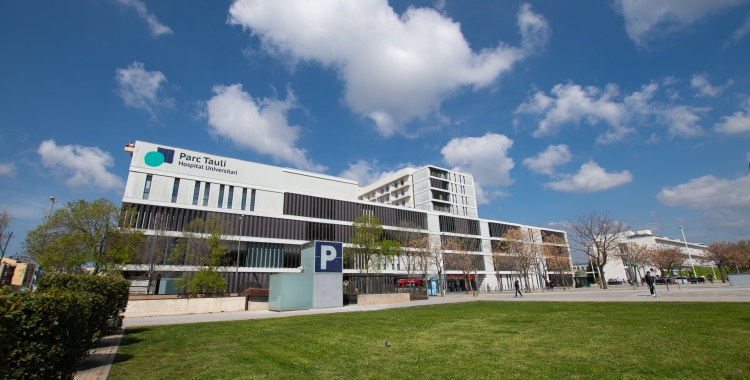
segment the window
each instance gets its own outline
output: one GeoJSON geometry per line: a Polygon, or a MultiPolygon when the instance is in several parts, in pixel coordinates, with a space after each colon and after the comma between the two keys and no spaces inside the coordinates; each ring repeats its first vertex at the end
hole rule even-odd
{"type": "Polygon", "coordinates": [[[198,205],[199,195],[200,190],[200,186],[201,182],[200,181],[196,181],[195,184],[193,197],[192,204],[194,205],[198,205]]]}
{"type": "Polygon", "coordinates": [[[208,203],[210,191],[210,183],[206,182],[208,183],[205,183],[203,198],[203,206],[208,206],[208,203]]]}
{"type": "Polygon", "coordinates": [[[242,210],[245,210],[247,197],[247,189],[245,188],[243,188],[241,201],[241,205],[240,209],[242,210]]]}
{"type": "Polygon", "coordinates": [[[228,191],[227,208],[230,209],[232,208],[233,198],[234,187],[229,187],[228,191]]]}
{"type": "Polygon", "coordinates": [[[251,193],[250,202],[249,211],[254,211],[255,202],[256,190],[252,188],[251,193]]]}
{"type": "Polygon", "coordinates": [[[223,204],[224,196],[225,185],[220,185],[218,197],[217,206],[218,208],[222,208],[223,204]]]}
{"type": "Polygon", "coordinates": [[[152,183],[152,175],[147,175],[142,197],[142,199],[147,200],[149,197],[149,195],[152,183]]]}
{"type": "Polygon", "coordinates": [[[388,191],[390,191],[390,185],[387,185],[385,189],[386,193],[388,191]]]}
{"type": "Polygon", "coordinates": [[[405,185],[404,184],[404,180],[402,179],[400,183],[401,183],[401,186],[405,185]]]}
{"type": "Polygon", "coordinates": [[[173,186],[171,201],[172,203],[176,203],[179,189],[180,178],[175,178],[173,186]]]}

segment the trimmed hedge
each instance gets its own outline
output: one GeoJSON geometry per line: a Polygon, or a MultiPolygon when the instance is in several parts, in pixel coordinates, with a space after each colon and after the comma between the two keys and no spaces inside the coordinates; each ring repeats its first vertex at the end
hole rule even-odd
{"type": "Polygon", "coordinates": [[[81,361],[100,338],[112,330],[120,327],[122,320],[121,314],[127,304],[129,281],[97,276],[82,276],[59,275],[41,278],[37,292],[15,292],[5,289],[0,292],[0,379],[68,379],[73,377],[81,361]]]}
{"type": "Polygon", "coordinates": [[[78,293],[86,292],[100,295],[104,298],[103,303],[97,305],[95,318],[100,322],[97,323],[99,336],[94,336],[95,340],[111,332],[120,329],[122,324],[122,318],[121,314],[125,311],[128,301],[129,290],[130,282],[125,280],[111,277],[88,275],[55,275],[42,277],[39,281],[37,287],[37,292],[43,292],[54,289],[78,293]]]}

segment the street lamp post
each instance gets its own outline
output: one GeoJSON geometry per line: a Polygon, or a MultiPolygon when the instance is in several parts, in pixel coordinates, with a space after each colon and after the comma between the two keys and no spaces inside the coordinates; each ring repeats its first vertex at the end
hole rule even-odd
{"type": "Polygon", "coordinates": [[[55,197],[53,196],[51,196],[49,197],[52,203],[51,210],[50,208],[50,213],[49,215],[51,216],[54,206],[54,205],[57,201],[55,197]]]}
{"type": "Polygon", "coordinates": [[[697,278],[697,274],[695,270],[692,257],[690,253],[689,249],[685,236],[683,226],[679,226],[683,236],[683,240],[685,244],[686,250],[688,254],[692,270],[693,270],[694,274],[694,278],[698,279],[697,278]]]}
{"type": "Polygon", "coordinates": [[[242,227],[243,217],[241,214],[239,217],[240,222],[240,226],[238,234],[238,250],[236,264],[236,270],[234,282],[234,290],[236,294],[238,291],[238,269],[239,261],[241,246],[241,241],[242,227]]]}

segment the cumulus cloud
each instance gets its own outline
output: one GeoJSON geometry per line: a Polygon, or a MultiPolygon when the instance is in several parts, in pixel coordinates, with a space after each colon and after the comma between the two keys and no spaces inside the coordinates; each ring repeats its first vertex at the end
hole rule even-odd
{"type": "Polygon", "coordinates": [[[709,15],[715,13],[744,2],[744,0],[616,0],[616,7],[625,20],[625,28],[628,35],[638,46],[645,47],[649,40],[663,36],[680,29],[687,27],[709,15]]]}
{"type": "Polygon", "coordinates": [[[299,137],[300,126],[290,126],[287,119],[287,114],[290,109],[296,106],[296,99],[291,89],[287,89],[288,93],[287,99],[282,101],[274,98],[255,99],[242,89],[242,85],[238,84],[227,86],[217,86],[213,88],[214,96],[207,102],[208,130],[212,136],[224,138],[232,142],[239,148],[248,148],[260,154],[272,156],[274,160],[288,162],[300,169],[322,172],[327,168],[320,165],[315,164],[306,157],[306,151],[294,146],[299,137]]]}
{"type": "Polygon", "coordinates": [[[606,130],[596,138],[598,143],[607,144],[622,140],[635,131],[633,124],[643,124],[644,119],[651,118],[657,123],[668,126],[669,137],[694,137],[703,133],[698,123],[701,119],[697,114],[708,109],[677,105],[664,104],[653,99],[660,86],[656,83],[644,84],[640,90],[622,97],[616,84],[608,84],[603,89],[593,86],[584,87],[571,83],[554,85],[549,96],[539,90],[517,108],[516,113],[536,114],[542,116],[537,128],[532,135],[538,138],[558,134],[563,125],[572,123],[577,124],[584,122],[593,126],[602,123],[606,125],[606,130]]]}
{"type": "Polygon", "coordinates": [[[533,12],[529,4],[522,4],[517,15],[517,23],[521,36],[521,46],[513,46],[500,42],[497,47],[473,51],[460,30],[460,24],[431,8],[409,8],[400,16],[384,0],[330,0],[314,2],[303,0],[237,0],[230,6],[228,23],[243,27],[259,38],[266,51],[294,63],[298,61],[312,62],[334,68],[345,85],[344,100],[351,110],[372,120],[381,136],[389,136],[396,132],[403,132],[403,124],[415,119],[426,119],[437,114],[443,99],[468,86],[478,89],[492,85],[502,73],[509,71],[514,64],[543,48],[551,34],[547,19],[533,12]]]}
{"type": "Polygon", "coordinates": [[[78,145],[56,145],[55,140],[44,140],[37,149],[43,166],[50,169],[51,174],[62,177],[67,177],[64,182],[71,188],[86,188],[90,190],[121,190],[125,187],[122,178],[106,170],[115,165],[111,154],[96,147],[85,147],[78,145]]]}
{"type": "Polygon", "coordinates": [[[681,206],[700,210],[724,208],[750,207],[750,175],[748,175],[731,180],[722,178],[717,178],[712,175],[707,175],[689,181],[671,188],[664,188],[657,194],[657,198],[663,205],[672,207],[681,206]]]}
{"type": "Polygon", "coordinates": [[[377,160],[368,161],[364,160],[360,160],[349,164],[348,168],[339,173],[337,176],[357,181],[360,187],[364,187],[369,185],[380,179],[395,173],[395,171],[386,171],[380,170],[377,160]]]}
{"type": "Polygon", "coordinates": [[[716,97],[733,83],[733,79],[729,79],[725,85],[716,87],[712,86],[709,80],[707,75],[703,74],[697,74],[692,76],[691,81],[691,87],[696,90],[696,97],[716,97]]]}
{"type": "Polygon", "coordinates": [[[168,99],[159,99],[158,92],[163,83],[167,82],[166,77],[159,71],[146,71],[143,63],[135,62],[126,68],[120,68],[116,70],[116,75],[115,79],[119,85],[116,92],[123,100],[126,106],[147,111],[155,119],[154,107],[161,105],[166,105],[172,102],[168,99]]]}
{"type": "Polygon", "coordinates": [[[596,192],[620,186],[633,180],[632,174],[627,170],[617,173],[608,173],[594,161],[590,161],[581,166],[580,170],[574,175],[562,175],[560,180],[545,184],[545,188],[550,188],[554,190],[561,191],[579,193],[589,193],[596,192]]]}
{"type": "Polygon", "coordinates": [[[536,173],[541,173],[549,175],[553,175],[555,171],[555,167],[571,162],[572,156],[567,145],[563,144],[557,145],[549,145],[545,151],[541,152],[536,156],[524,159],[523,164],[536,173]]]}
{"type": "Polygon", "coordinates": [[[733,179],[717,178],[712,175],[706,175],[689,181],[670,188],[663,188],[656,196],[659,202],[666,206],[673,207],[685,207],[696,210],[704,210],[703,214],[706,219],[706,227],[712,229],[735,233],[737,238],[745,238],[750,224],[750,220],[747,216],[750,209],[750,194],[747,190],[750,186],[750,175],[743,176],[733,179]]]}
{"type": "Polygon", "coordinates": [[[14,178],[16,174],[16,168],[14,163],[12,162],[3,162],[5,163],[0,163],[0,175],[4,175],[9,177],[14,178]]]}
{"type": "Polygon", "coordinates": [[[481,137],[472,137],[454,138],[441,149],[445,162],[461,171],[471,173],[476,181],[486,185],[509,185],[514,182],[510,177],[510,171],[515,165],[513,159],[508,156],[508,152],[514,141],[503,135],[489,132],[481,137]]]}
{"type": "Polygon", "coordinates": [[[173,31],[167,26],[162,24],[153,13],[148,13],[145,3],[139,0],[115,0],[119,3],[125,6],[131,7],[135,9],[139,16],[147,22],[153,36],[157,37],[166,34],[173,34],[173,31]]]}
{"type": "Polygon", "coordinates": [[[750,99],[747,99],[743,104],[744,111],[739,111],[730,116],[722,116],[723,121],[714,125],[715,131],[726,134],[741,134],[743,133],[750,134],[750,99]]]}

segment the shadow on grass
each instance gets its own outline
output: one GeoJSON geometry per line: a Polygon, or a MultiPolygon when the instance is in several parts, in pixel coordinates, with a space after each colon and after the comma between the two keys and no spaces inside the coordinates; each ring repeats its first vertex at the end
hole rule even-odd
{"type": "Polygon", "coordinates": [[[122,354],[118,352],[119,353],[116,353],[113,363],[114,364],[125,362],[133,358],[134,355],[130,354],[122,354]]]}

